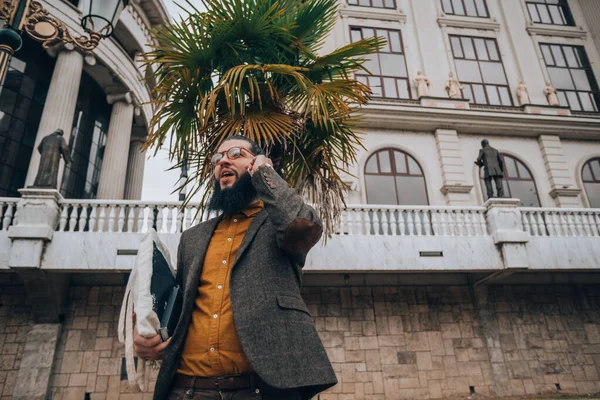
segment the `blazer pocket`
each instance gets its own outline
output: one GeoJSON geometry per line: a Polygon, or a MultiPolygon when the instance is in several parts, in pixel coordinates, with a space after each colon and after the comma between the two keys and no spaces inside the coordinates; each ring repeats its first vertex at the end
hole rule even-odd
{"type": "Polygon", "coordinates": [[[300,311],[304,312],[310,316],[310,313],[304,302],[302,298],[292,296],[284,295],[277,295],[277,299],[278,305],[282,308],[287,309],[291,309],[300,311]]]}

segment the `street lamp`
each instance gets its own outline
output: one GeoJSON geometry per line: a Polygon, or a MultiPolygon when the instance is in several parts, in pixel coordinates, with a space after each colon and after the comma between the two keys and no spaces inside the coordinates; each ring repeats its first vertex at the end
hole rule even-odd
{"type": "Polygon", "coordinates": [[[56,44],[71,44],[85,51],[90,51],[97,47],[100,40],[111,35],[123,9],[128,4],[129,0],[88,0],[81,24],[88,36],[74,37],[67,28],[63,22],[53,17],[38,1],[26,0],[5,0],[0,2],[0,20],[4,20],[4,28],[0,30],[0,85],[3,81],[12,55],[22,46],[21,32],[25,32],[33,39],[42,42],[43,48],[48,48],[56,44]]]}

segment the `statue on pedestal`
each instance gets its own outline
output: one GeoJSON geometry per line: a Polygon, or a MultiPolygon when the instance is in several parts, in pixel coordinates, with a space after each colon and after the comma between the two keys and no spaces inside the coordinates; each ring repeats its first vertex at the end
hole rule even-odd
{"type": "Polygon", "coordinates": [[[460,82],[454,77],[453,72],[449,72],[449,79],[446,84],[446,90],[448,94],[448,97],[452,99],[460,99],[462,98],[462,94],[461,90],[464,88],[460,85],[460,82]]]}
{"type": "Polygon", "coordinates": [[[559,100],[557,96],[557,91],[553,86],[552,88],[551,82],[547,81],[546,84],[546,88],[545,86],[544,92],[546,95],[548,102],[550,106],[559,106],[560,104],[559,100]]]}
{"type": "Polygon", "coordinates": [[[528,91],[522,79],[520,79],[516,91],[519,103],[519,105],[523,106],[524,105],[530,104],[530,100],[529,96],[528,91]]]}
{"type": "Polygon", "coordinates": [[[482,149],[480,149],[479,156],[475,163],[479,168],[484,167],[484,180],[487,192],[487,197],[490,198],[494,197],[492,185],[492,179],[493,179],[496,187],[497,197],[501,198],[504,197],[503,183],[504,171],[503,163],[499,152],[494,148],[490,146],[488,140],[484,139],[481,143],[482,149]]]}
{"type": "Polygon", "coordinates": [[[63,137],[63,129],[58,129],[48,136],[44,137],[37,148],[41,155],[39,167],[33,187],[36,188],[48,188],[57,189],[57,178],[61,155],[67,164],[71,162],[71,158],[68,145],[63,137]]]}
{"type": "Polygon", "coordinates": [[[423,74],[421,70],[419,70],[414,80],[415,85],[417,90],[417,94],[418,98],[422,97],[426,97],[429,96],[429,90],[430,80],[425,76],[423,74]]]}

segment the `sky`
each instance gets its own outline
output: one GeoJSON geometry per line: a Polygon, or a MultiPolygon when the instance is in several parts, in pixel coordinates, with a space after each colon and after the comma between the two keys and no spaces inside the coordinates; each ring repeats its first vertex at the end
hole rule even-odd
{"type": "MultiPolygon", "coordinates": [[[[147,152],[142,191],[142,200],[153,201],[178,201],[178,193],[171,193],[174,189],[179,179],[180,171],[178,170],[166,171],[173,165],[168,159],[168,151],[165,149],[161,149],[156,156],[153,156],[154,150],[147,152]]],[[[189,7],[184,0],[163,0],[172,18],[178,19],[178,17],[181,13],[181,9],[174,3],[176,2],[185,7],[189,7]]],[[[204,9],[200,0],[190,0],[190,3],[200,10],[204,9]]]]}

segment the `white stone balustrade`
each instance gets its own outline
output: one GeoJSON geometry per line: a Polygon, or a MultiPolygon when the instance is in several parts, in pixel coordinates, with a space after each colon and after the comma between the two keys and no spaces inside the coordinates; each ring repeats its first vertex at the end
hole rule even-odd
{"type": "Polygon", "coordinates": [[[8,198],[0,197],[0,231],[8,231],[9,227],[15,224],[16,218],[17,209],[17,205],[19,198],[8,198]]]}
{"type": "Polygon", "coordinates": [[[600,210],[596,209],[584,209],[580,208],[576,209],[554,208],[521,208],[522,224],[523,231],[528,232],[531,236],[570,237],[595,237],[600,236],[600,210]]]}

